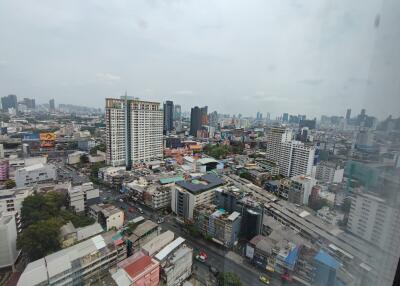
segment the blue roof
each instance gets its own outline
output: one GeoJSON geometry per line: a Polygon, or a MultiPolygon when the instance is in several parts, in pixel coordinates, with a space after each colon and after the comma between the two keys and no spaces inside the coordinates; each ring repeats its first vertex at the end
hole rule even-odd
{"type": "Polygon", "coordinates": [[[322,250],[320,250],[314,258],[317,261],[330,267],[335,269],[339,268],[341,264],[335,259],[327,253],[322,250]]]}
{"type": "Polygon", "coordinates": [[[290,250],[288,255],[285,259],[285,263],[289,264],[290,265],[294,265],[296,262],[298,256],[299,248],[300,247],[296,246],[290,250]]]}

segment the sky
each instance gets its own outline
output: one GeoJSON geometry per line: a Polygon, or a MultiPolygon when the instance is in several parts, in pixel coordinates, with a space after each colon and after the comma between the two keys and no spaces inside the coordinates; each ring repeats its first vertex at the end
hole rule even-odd
{"type": "Polygon", "coordinates": [[[389,115],[400,116],[400,21],[397,16],[400,11],[400,0],[366,0],[362,1],[332,0],[167,0],[163,1],[149,0],[122,1],[96,0],[39,0],[35,1],[17,0],[1,0],[0,5],[0,96],[15,94],[20,98],[33,96],[39,104],[55,98],[56,102],[98,107],[104,107],[105,97],[119,97],[127,91],[129,96],[158,101],[172,100],[186,110],[195,105],[202,106],[207,105],[210,112],[214,110],[224,113],[254,116],[259,111],[274,117],[286,112],[293,114],[306,114],[310,117],[325,115],[345,115],[346,108],[352,108],[354,116],[366,107],[368,114],[383,118],[389,115]]]}

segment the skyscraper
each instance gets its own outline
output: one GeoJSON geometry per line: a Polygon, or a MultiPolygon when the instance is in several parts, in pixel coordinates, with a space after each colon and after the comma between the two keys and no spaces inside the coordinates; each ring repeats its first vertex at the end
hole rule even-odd
{"type": "Polygon", "coordinates": [[[55,110],[55,100],[54,99],[50,99],[49,104],[49,110],[50,112],[54,112],[55,110]]]}
{"type": "Polygon", "coordinates": [[[191,109],[191,113],[190,130],[190,135],[195,136],[197,136],[197,131],[199,131],[200,130],[202,125],[204,125],[208,123],[208,117],[207,112],[208,108],[207,106],[200,108],[197,106],[191,109]]]}
{"type": "Polygon", "coordinates": [[[175,120],[181,120],[181,113],[182,113],[181,109],[181,105],[174,105],[174,109],[173,118],[175,120]]]}
{"type": "Polygon", "coordinates": [[[2,108],[2,109],[4,112],[8,112],[8,109],[11,108],[17,109],[17,96],[13,94],[11,94],[9,95],[1,98],[2,108]]]}
{"type": "Polygon", "coordinates": [[[347,109],[346,114],[346,122],[350,122],[349,121],[351,117],[351,109],[347,109]]]}
{"type": "Polygon", "coordinates": [[[166,101],[163,106],[164,118],[164,134],[166,134],[173,130],[173,120],[174,106],[172,101],[166,101]]]}
{"type": "Polygon", "coordinates": [[[289,120],[289,114],[287,113],[283,113],[282,120],[284,122],[288,122],[289,120]]]}
{"type": "Polygon", "coordinates": [[[160,108],[160,103],[156,102],[141,101],[137,99],[133,99],[125,97],[120,99],[110,98],[106,99],[106,159],[108,164],[115,166],[125,165],[129,169],[135,164],[155,160],[162,159],[163,155],[163,112],[160,108]]]}
{"type": "Polygon", "coordinates": [[[22,102],[22,104],[23,104],[29,109],[35,109],[35,99],[24,98],[22,102]]]}

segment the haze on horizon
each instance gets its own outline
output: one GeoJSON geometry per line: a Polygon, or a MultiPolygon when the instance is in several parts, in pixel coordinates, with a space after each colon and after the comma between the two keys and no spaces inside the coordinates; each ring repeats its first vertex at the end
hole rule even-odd
{"type": "Polygon", "coordinates": [[[111,1],[49,0],[38,1],[4,0],[0,2],[0,96],[15,94],[20,98],[33,97],[40,103],[55,97],[56,102],[100,107],[104,107],[104,97],[120,97],[127,89],[128,95],[158,101],[172,100],[186,110],[195,105],[209,105],[209,112],[216,110],[222,113],[232,113],[255,116],[257,110],[265,114],[270,111],[272,118],[286,112],[294,114],[306,114],[310,117],[322,115],[344,115],[348,107],[353,109],[352,115],[358,114],[361,108],[366,108],[368,114],[383,118],[390,114],[400,116],[400,94],[400,36],[396,27],[400,24],[396,13],[400,7],[400,0],[337,1],[325,0],[261,0],[249,1],[227,0],[216,1],[172,0],[111,1]]]}

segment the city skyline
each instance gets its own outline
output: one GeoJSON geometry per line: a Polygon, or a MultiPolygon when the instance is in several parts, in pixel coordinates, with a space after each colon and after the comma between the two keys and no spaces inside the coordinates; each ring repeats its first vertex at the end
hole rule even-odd
{"type": "Polygon", "coordinates": [[[0,94],[16,94],[21,97],[35,97],[40,103],[53,98],[60,102],[103,107],[105,97],[119,97],[125,89],[133,96],[146,100],[166,101],[171,100],[181,104],[183,111],[206,103],[210,110],[217,110],[222,113],[241,113],[249,116],[257,110],[277,116],[284,112],[295,113],[299,106],[311,118],[326,114],[345,115],[347,105],[356,111],[365,108],[379,118],[399,115],[396,77],[400,58],[390,46],[400,47],[394,26],[397,1],[389,0],[383,7],[371,1],[360,7],[353,3],[336,3],[333,10],[324,3],[317,1],[302,4],[292,1],[284,4],[275,2],[265,3],[261,1],[254,5],[242,5],[238,2],[198,3],[190,2],[142,2],[113,4],[102,2],[91,3],[65,2],[55,5],[50,1],[34,4],[11,1],[2,2],[0,11],[1,21],[7,24],[1,25],[0,34],[5,44],[0,47],[0,94]],[[13,33],[7,29],[14,26],[13,33]]]}

